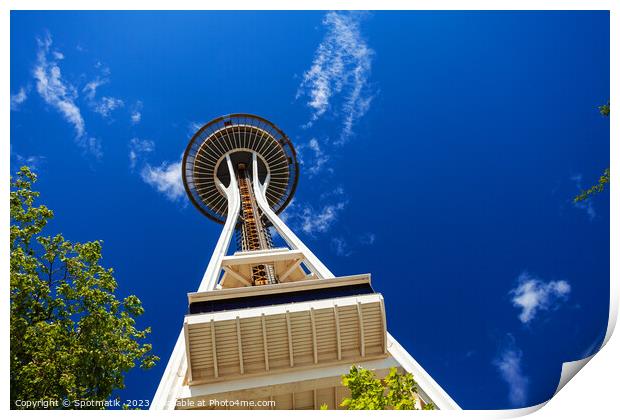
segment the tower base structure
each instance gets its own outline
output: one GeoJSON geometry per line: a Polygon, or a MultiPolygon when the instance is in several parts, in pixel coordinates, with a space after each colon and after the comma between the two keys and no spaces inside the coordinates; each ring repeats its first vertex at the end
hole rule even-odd
{"type": "Polygon", "coordinates": [[[419,386],[418,405],[433,402],[438,409],[460,409],[454,401],[387,331],[385,305],[382,295],[373,291],[370,274],[335,277],[269,207],[263,195],[265,188],[258,179],[255,153],[253,185],[257,203],[261,211],[286,242],[289,247],[240,252],[228,256],[224,254],[230,243],[240,204],[231,161],[226,157],[231,175],[229,186],[219,186],[228,198],[228,217],[198,292],[188,294],[189,310],[184,319],[183,327],[151,405],[151,409],[317,409],[324,405],[331,409],[338,409],[349,391],[342,384],[342,378],[354,364],[372,370],[381,378],[393,367],[412,374],[419,386]],[[251,283],[252,269],[259,264],[272,266],[279,283],[255,286],[251,283]]]}

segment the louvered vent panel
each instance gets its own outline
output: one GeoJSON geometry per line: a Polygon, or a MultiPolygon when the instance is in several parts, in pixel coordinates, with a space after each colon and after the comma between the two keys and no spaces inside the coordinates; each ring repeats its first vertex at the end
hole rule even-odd
{"type": "Polygon", "coordinates": [[[257,316],[257,310],[241,310],[234,313],[232,319],[216,314],[202,315],[187,315],[186,320],[186,332],[192,384],[205,383],[252,375],[309,367],[315,365],[339,363],[352,363],[371,358],[384,357],[386,353],[385,345],[386,329],[384,322],[384,311],[380,295],[364,295],[363,304],[349,298],[334,299],[327,302],[317,300],[316,307],[299,304],[282,305],[270,308],[267,314],[257,316]]]}

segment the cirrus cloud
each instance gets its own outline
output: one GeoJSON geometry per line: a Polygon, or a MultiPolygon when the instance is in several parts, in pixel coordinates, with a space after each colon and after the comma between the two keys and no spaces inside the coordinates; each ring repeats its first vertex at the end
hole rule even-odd
{"type": "Polygon", "coordinates": [[[27,100],[28,94],[27,89],[23,87],[22,86],[16,94],[12,94],[10,100],[10,110],[15,111],[19,109],[21,104],[27,100]]]}
{"type": "Polygon", "coordinates": [[[154,151],[155,147],[155,143],[151,140],[135,138],[132,138],[129,143],[129,149],[130,169],[134,169],[138,160],[142,158],[146,154],[154,151]]]}
{"type": "Polygon", "coordinates": [[[513,336],[508,334],[506,342],[503,345],[497,357],[493,360],[493,364],[501,377],[505,381],[508,386],[508,399],[513,407],[522,407],[526,405],[528,393],[529,379],[524,373],[522,365],[523,354],[522,350],[517,347],[513,336]]]}
{"type": "Polygon", "coordinates": [[[52,43],[51,37],[48,33],[44,39],[37,39],[38,48],[36,64],[33,70],[33,74],[36,80],[36,87],[37,91],[43,100],[58,111],[66,121],[73,125],[77,137],[79,138],[85,135],[85,124],[80,109],[75,102],[78,95],[76,89],[70,84],[63,80],[60,67],[57,60],[49,57],[50,50],[52,43]]]}
{"type": "Polygon", "coordinates": [[[289,224],[294,229],[300,229],[305,233],[313,236],[319,233],[326,233],[337,220],[341,212],[345,207],[347,203],[346,199],[341,199],[334,202],[327,203],[317,208],[307,203],[297,203],[294,199],[281,216],[282,220],[289,224]]]}
{"type": "Polygon", "coordinates": [[[75,132],[75,141],[80,147],[97,158],[103,155],[100,139],[88,136],[86,132],[84,119],[80,109],[76,102],[78,95],[77,89],[71,84],[63,79],[59,61],[65,58],[59,51],[51,52],[52,38],[48,33],[43,39],[37,39],[38,46],[36,63],[33,69],[33,75],[36,81],[36,89],[42,99],[46,103],[59,112],[65,121],[72,125],[75,132]]]}
{"type": "Polygon", "coordinates": [[[367,44],[361,35],[360,26],[361,14],[352,12],[345,13],[329,12],[324,17],[323,24],[327,29],[325,36],[315,52],[311,67],[304,74],[296,97],[307,97],[307,105],[313,110],[310,119],[304,126],[309,127],[329,110],[333,110],[335,115],[341,115],[342,121],[342,128],[340,137],[335,143],[345,143],[352,135],[355,122],[367,112],[370,107],[373,96],[369,86],[369,80],[374,52],[367,44]],[[337,97],[341,102],[340,107],[332,103],[337,97]]]}

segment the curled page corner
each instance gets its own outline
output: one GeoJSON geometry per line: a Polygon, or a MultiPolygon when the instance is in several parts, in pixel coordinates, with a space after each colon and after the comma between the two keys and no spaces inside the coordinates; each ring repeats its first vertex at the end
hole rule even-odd
{"type": "Polygon", "coordinates": [[[570,380],[595,356],[597,352],[583,359],[563,363],[559,383],[552,397],[545,401],[536,405],[516,409],[500,410],[494,412],[498,414],[498,416],[493,418],[512,418],[525,416],[534,413],[546,405],[570,380]]]}
{"type": "Polygon", "coordinates": [[[597,354],[595,353],[583,359],[567,362],[563,363],[561,373],[560,379],[557,387],[554,393],[554,397],[584,366],[597,354]]]}
{"type": "Polygon", "coordinates": [[[563,363],[560,379],[557,387],[554,393],[554,397],[592,358],[607,344],[607,343],[611,337],[615,328],[618,316],[618,304],[619,299],[613,296],[617,296],[617,282],[610,281],[610,302],[608,323],[605,336],[598,350],[588,357],[578,360],[563,363]]]}
{"type": "Polygon", "coordinates": [[[499,415],[495,418],[514,418],[526,416],[533,413],[537,411],[543,407],[547,404],[549,400],[540,403],[532,406],[514,409],[502,410],[497,411],[499,415]]]}

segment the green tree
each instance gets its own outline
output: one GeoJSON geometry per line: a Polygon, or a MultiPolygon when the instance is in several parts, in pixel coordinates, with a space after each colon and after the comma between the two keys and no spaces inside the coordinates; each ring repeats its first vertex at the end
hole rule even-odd
{"type": "MultiPolygon", "coordinates": [[[[415,410],[418,399],[417,393],[419,389],[411,373],[399,374],[396,368],[392,368],[387,376],[382,380],[376,377],[374,372],[360,367],[352,366],[349,373],[343,376],[343,383],[351,392],[351,397],[343,399],[341,406],[351,410],[383,410],[387,409],[406,410],[415,410]]],[[[428,410],[436,409],[432,403],[421,404],[423,410],[428,410]]]]}
{"type": "Polygon", "coordinates": [[[26,167],[22,167],[11,180],[10,203],[10,394],[11,408],[19,408],[15,401],[52,400],[106,400],[116,390],[124,387],[123,375],[137,364],[146,369],[152,367],[159,358],[151,354],[151,345],[143,342],[150,329],[138,330],[134,319],[144,312],[140,300],[132,295],[120,300],[114,294],[117,287],[112,270],[101,267],[102,249],[101,242],[72,243],[59,234],[54,236],[45,236],[41,233],[54,213],[44,205],[35,205],[39,193],[31,189],[38,177],[26,167]]]}
{"type": "MultiPolygon", "coordinates": [[[[610,181],[610,168],[606,168],[603,173],[599,178],[599,182],[586,190],[582,190],[578,195],[573,198],[573,202],[576,203],[583,201],[598,193],[604,191],[606,185],[608,185],[610,181]]],[[[607,104],[598,107],[600,114],[605,117],[610,117],[610,103],[608,100],[607,104]]]]}
{"type": "Polygon", "coordinates": [[[610,115],[610,101],[608,101],[607,104],[599,106],[598,108],[601,115],[607,117],[611,116],[610,115]]]}

